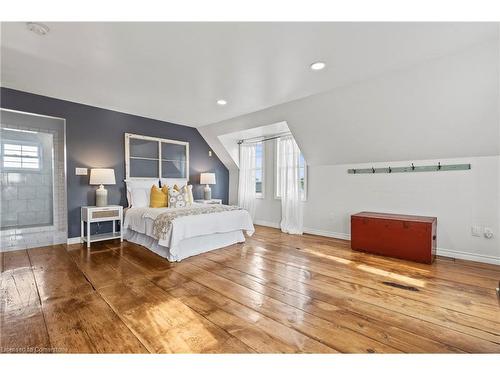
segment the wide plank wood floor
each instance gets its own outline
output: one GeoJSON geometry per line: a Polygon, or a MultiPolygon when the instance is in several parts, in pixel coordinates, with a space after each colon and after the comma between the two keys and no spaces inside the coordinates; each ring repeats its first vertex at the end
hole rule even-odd
{"type": "Polygon", "coordinates": [[[80,245],[46,247],[12,252],[0,253],[0,352],[113,353],[449,353],[500,353],[500,301],[495,292],[500,276],[500,266],[440,258],[431,266],[351,251],[349,242],[311,235],[291,236],[270,228],[257,227],[256,234],[245,242],[190,258],[178,263],[171,263],[138,245],[113,241],[94,244],[90,251],[80,245]]]}

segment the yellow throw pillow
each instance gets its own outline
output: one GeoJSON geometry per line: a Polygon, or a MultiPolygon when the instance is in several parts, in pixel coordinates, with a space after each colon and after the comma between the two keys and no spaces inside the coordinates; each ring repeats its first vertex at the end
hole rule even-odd
{"type": "Polygon", "coordinates": [[[163,186],[161,190],[155,185],[153,185],[151,189],[150,200],[150,207],[154,208],[167,207],[168,205],[168,186],[163,186]]]}

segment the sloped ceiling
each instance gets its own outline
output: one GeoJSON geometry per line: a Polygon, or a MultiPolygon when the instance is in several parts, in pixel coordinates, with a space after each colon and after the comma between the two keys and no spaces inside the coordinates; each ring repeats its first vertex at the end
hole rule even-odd
{"type": "Polygon", "coordinates": [[[1,77],[3,86],[39,94],[191,126],[203,126],[330,90],[375,76],[382,72],[407,66],[433,58],[449,54],[492,37],[497,34],[497,25],[492,23],[139,23],[84,22],[70,23],[47,22],[51,32],[42,37],[28,31],[24,22],[1,24],[1,77]],[[312,72],[308,65],[317,60],[325,61],[328,67],[320,72],[312,72]],[[220,97],[229,102],[224,108],[215,104],[220,97]]]}
{"type": "Polygon", "coordinates": [[[499,41],[496,37],[445,56],[425,61],[403,69],[388,71],[378,76],[319,94],[199,128],[198,129],[230,169],[236,167],[224,154],[225,150],[216,137],[222,134],[283,121],[287,122],[309,165],[326,165],[388,161],[432,159],[495,155],[499,155],[499,92],[500,80],[499,41]]]}

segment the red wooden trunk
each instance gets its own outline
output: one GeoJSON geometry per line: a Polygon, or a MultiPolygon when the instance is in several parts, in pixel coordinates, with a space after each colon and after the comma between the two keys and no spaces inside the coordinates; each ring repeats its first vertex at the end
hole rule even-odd
{"type": "Polygon", "coordinates": [[[424,263],[432,263],[435,257],[436,241],[436,235],[437,217],[430,217],[390,214],[370,212],[361,212],[351,216],[351,249],[392,257],[424,263]]]}

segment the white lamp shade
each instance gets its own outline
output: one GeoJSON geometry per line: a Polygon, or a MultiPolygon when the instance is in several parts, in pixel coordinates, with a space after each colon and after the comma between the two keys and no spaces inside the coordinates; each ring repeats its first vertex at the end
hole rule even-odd
{"type": "Polygon", "coordinates": [[[200,184],[206,184],[204,185],[211,184],[216,184],[215,173],[201,173],[200,178],[200,184]]]}
{"type": "Polygon", "coordinates": [[[100,168],[93,168],[90,172],[90,179],[89,184],[94,185],[112,185],[116,184],[115,178],[114,169],[100,168]]]}

